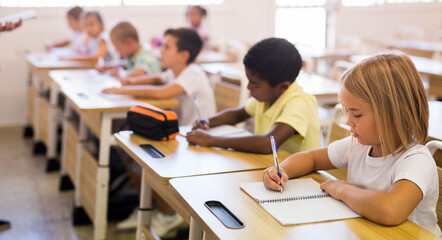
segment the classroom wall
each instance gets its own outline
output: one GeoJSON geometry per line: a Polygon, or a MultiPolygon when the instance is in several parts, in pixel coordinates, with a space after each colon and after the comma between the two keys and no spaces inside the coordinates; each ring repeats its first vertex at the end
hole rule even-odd
{"type": "MultiPolygon", "coordinates": [[[[43,51],[43,44],[46,39],[56,40],[61,39],[69,34],[65,17],[66,8],[35,8],[38,15],[36,19],[25,22],[22,27],[12,32],[0,33],[0,126],[23,125],[26,121],[26,95],[27,67],[24,61],[17,56],[16,49],[27,49],[33,51],[43,51]]],[[[273,0],[243,0],[239,1],[231,0],[224,0],[225,4],[208,6],[208,24],[216,39],[218,35],[250,42],[273,35],[272,22],[266,21],[273,18],[268,14],[275,11],[268,11],[269,5],[273,7],[273,0]],[[248,11],[253,3],[253,11],[248,11]]],[[[166,28],[184,26],[186,6],[124,7],[103,7],[97,8],[103,16],[108,29],[119,19],[130,19],[136,24],[140,32],[141,41],[148,42],[155,36],[161,36],[166,28]]],[[[29,9],[23,8],[0,8],[0,16],[16,13],[29,9]]]]}
{"type": "MultiPolygon", "coordinates": [[[[22,27],[12,32],[0,33],[0,126],[23,125],[26,121],[26,92],[27,70],[26,63],[15,54],[17,49],[28,49],[32,51],[43,51],[43,44],[46,39],[57,40],[69,35],[64,15],[66,8],[37,8],[38,19],[26,21],[22,27]]],[[[429,4],[409,4],[391,5],[383,7],[355,8],[348,8],[340,7],[336,15],[336,34],[358,35],[366,37],[379,39],[393,37],[395,29],[402,24],[421,26],[426,30],[428,40],[432,33],[442,28],[442,3],[431,3],[429,4]]],[[[208,22],[215,38],[223,36],[244,41],[248,43],[253,43],[263,38],[272,36],[274,32],[274,0],[225,0],[223,5],[208,6],[209,17],[208,22]]],[[[98,8],[102,13],[108,28],[118,19],[130,19],[139,27],[142,41],[147,42],[154,36],[160,36],[166,28],[182,26],[185,21],[184,14],[186,7],[182,6],[170,6],[164,7],[157,6],[153,7],[102,7],[98,8]]],[[[0,16],[27,10],[22,8],[0,8],[0,16]]]]}
{"type": "Polygon", "coordinates": [[[442,3],[411,4],[388,4],[384,6],[364,7],[340,7],[336,16],[336,34],[355,35],[370,39],[381,40],[387,38],[393,38],[399,26],[403,25],[408,26],[417,26],[422,28],[425,32],[425,38],[431,41],[435,32],[442,29],[442,3]]]}

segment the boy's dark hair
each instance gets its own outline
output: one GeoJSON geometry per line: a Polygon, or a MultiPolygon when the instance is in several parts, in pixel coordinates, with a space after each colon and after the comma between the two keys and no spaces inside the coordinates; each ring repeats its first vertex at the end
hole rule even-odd
{"type": "Polygon", "coordinates": [[[178,51],[182,51],[185,50],[189,52],[189,59],[187,60],[187,64],[189,64],[193,62],[199,53],[202,48],[203,44],[203,42],[201,38],[194,30],[186,28],[178,28],[176,29],[169,29],[165,31],[164,36],[169,35],[173,36],[173,37],[177,38],[177,45],[178,51]]]}
{"type": "Polygon", "coordinates": [[[203,7],[199,5],[189,5],[186,14],[187,17],[189,14],[189,12],[191,8],[196,8],[204,18],[205,17],[207,16],[207,10],[203,7]]]}
{"type": "Polygon", "coordinates": [[[83,8],[79,7],[80,6],[77,6],[73,7],[67,11],[67,15],[71,17],[71,18],[76,20],[79,21],[80,19],[80,17],[83,11],[83,8]]]}
{"type": "Polygon", "coordinates": [[[97,11],[86,11],[82,13],[84,19],[85,18],[90,16],[94,16],[101,25],[104,25],[104,23],[102,19],[101,14],[97,11]]]}
{"type": "Polygon", "coordinates": [[[287,81],[291,83],[294,82],[302,66],[302,59],[298,51],[294,45],[286,40],[281,38],[268,38],[256,43],[247,53],[244,58],[243,62],[246,68],[252,73],[267,81],[272,88],[281,83],[287,81]]]}

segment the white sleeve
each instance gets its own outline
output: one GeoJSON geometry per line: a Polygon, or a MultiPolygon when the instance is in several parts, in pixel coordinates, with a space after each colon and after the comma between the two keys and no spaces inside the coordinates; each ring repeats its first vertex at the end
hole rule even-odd
{"type": "Polygon", "coordinates": [[[423,197],[425,197],[426,193],[430,190],[437,176],[436,164],[431,155],[427,150],[425,146],[419,146],[418,149],[413,149],[405,154],[404,152],[405,157],[399,161],[397,161],[394,171],[393,183],[402,179],[408,180],[416,184],[421,190],[423,194],[423,197]]]}
{"type": "Polygon", "coordinates": [[[170,84],[172,81],[174,77],[173,74],[172,70],[168,69],[167,70],[161,73],[160,76],[164,84],[170,84]]]}
{"type": "MultiPolygon", "coordinates": [[[[202,76],[194,69],[186,69],[187,71],[180,74],[178,78],[176,78],[175,83],[180,85],[184,90],[187,96],[194,96],[199,89],[205,84],[200,81],[204,81],[204,77],[202,76]]],[[[192,67],[188,66],[188,68],[192,67]]]]}
{"type": "Polygon", "coordinates": [[[349,156],[350,152],[351,142],[352,141],[351,137],[346,137],[346,138],[338,140],[333,142],[329,145],[327,150],[328,156],[332,164],[337,168],[344,168],[348,167],[349,156]]]}

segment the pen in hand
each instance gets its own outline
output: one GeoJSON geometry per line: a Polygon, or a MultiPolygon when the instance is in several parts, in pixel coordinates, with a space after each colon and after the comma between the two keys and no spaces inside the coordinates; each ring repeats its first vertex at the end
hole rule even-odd
{"type": "Polygon", "coordinates": [[[204,127],[205,124],[204,123],[203,118],[202,120],[201,116],[198,103],[196,96],[193,97],[195,105],[199,120],[203,127],[204,127]]]}
{"type": "MultiPolygon", "coordinates": [[[[280,180],[282,176],[280,172],[278,159],[277,154],[277,149],[276,142],[274,136],[270,136],[271,145],[274,159],[276,168],[277,168],[277,175],[279,176],[280,180]]],[[[280,182],[280,192],[283,192],[282,184],[280,182]]]]}

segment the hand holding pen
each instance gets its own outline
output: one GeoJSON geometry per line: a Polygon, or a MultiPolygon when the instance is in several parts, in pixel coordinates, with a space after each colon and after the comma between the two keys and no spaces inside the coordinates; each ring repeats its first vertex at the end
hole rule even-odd
{"type": "Polygon", "coordinates": [[[274,137],[275,136],[270,136],[271,145],[274,159],[275,165],[277,171],[277,175],[279,178],[280,191],[283,192],[283,189],[281,181],[282,176],[280,171],[278,158],[277,155],[277,148],[276,141],[274,137]]]}
{"type": "MultiPolygon", "coordinates": [[[[198,119],[199,124],[201,124],[202,128],[208,130],[208,125],[203,119],[201,116],[200,110],[199,109],[199,105],[197,99],[197,97],[195,96],[193,97],[194,101],[196,110],[197,111],[198,119]]],[[[195,126],[197,126],[196,124],[195,126]]]]}

